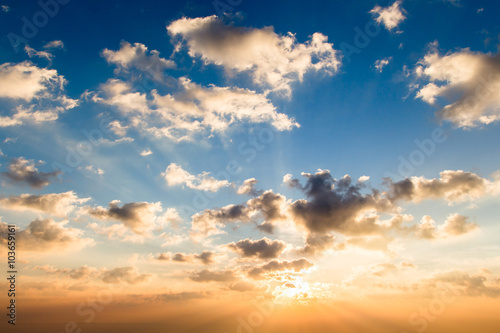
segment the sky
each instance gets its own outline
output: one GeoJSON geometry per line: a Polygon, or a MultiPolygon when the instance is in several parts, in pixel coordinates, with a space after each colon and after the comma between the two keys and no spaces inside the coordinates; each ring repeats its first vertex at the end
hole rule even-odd
{"type": "Polygon", "coordinates": [[[8,224],[16,228],[16,325],[9,324],[3,315],[1,326],[9,332],[396,332],[499,332],[500,257],[498,213],[500,190],[500,48],[499,3],[495,1],[448,0],[346,1],[94,1],[62,0],[0,2],[0,238],[2,261],[2,308],[8,305],[7,289],[8,224]]]}

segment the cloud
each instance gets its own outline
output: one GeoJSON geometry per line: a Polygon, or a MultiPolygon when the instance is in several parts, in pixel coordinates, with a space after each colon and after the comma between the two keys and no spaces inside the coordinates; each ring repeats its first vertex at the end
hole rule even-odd
{"type": "Polygon", "coordinates": [[[351,177],[347,175],[338,180],[332,178],[329,170],[319,170],[315,174],[301,173],[307,180],[306,186],[302,186],[298,180],[288,177],[284,180],[289,186],[296,187],[303,191],[310,200],[300,199],[290,204],[290,213],[293,219],[312,233],[325,233],[329,231],[334,231],[349,235],[355,235],[368,234],[380,231],[382,227],[376,224],[378,219],[365,216],[370,212],[388,213],[398,211],[391,201],[376,190],[366,194],[361,193],[362,185],[351,185],[351,177]]]}
{"type": "Polygon", "coordinates": [[[471,297],[478,297],[483,296],[495,298],[500,297],[500,286],[499,279],[492,279],[491,272],[485,269],[481,269],[478,273],[472,275],[468,273],[458,270],[435,274],[433,277],[422,282],[422,287],[427,288],[436,288],[438,283],[444,283],[453,287],[458,293],[462,293],[471,297]]]}
{"type": "Polygon", "coordinates": [[[253,268],[248,271],[248,276],[255,279],[260,279],[269,274],[286,271],[291,272],[296,272],[296,273],[314,266],[313,264],[304,258],[290,261],[281,261],[273,260],[267,263],[257,267],[253,268]]]}
{"type": "Polygon", "coordinates": [[[401,6],[402,2],[403,1],[399,0],[394,2],[391,6],[386,7],[376,6],[369,12],[374,15],[376,22],[384,25],[387,30],[391,31],[399,26],[406,18],[406,11],[401,6]]]}
{"type": "Polygon", "coordinates": [[[261,190],[257,190],[256,191],[255,186],[258,182],[259,181],[254,178],[249,178],[251,179],[246,179],[243,183],[237,190],[237,194],[246,194],[254,196],[258,196],[262,194],[264,192],[261,190]]]}
{"type": "Polygon", "coordinates": [[[60,40],[55,40],[50,42],[49,42],[44,45],[43,48],[46,49],[59,49],[57,48],[63,49],[64,47],[64,43],[60,40]]]}
{"type": "Polygon", "coordinates": [[[434,220],[430,216],[426,215],[422,218],[421,222],[417,225],[416,232],[417,237],[428,239],[432,239],[445,238],[454,236],[458,236],[469,233],[480,228],[477,224],[468,221],[468,217],[456,213],[448,216],[446,220],[443,225],[437,226],[434,220]]]}
{"type": "Polygon", "coordinates": [[[63,93],[63,89],[66,82],[65,78],[57,73],[57,71],[53,69],[40,68],[28,61],[16,64],[8,63],[0,64],[0,98],[11,99],[16,105],[13,115],[0,117],[0,127],[4,127],[17,125],[21,125],[27,122],[34,123],[38,123],[57,120],[60,113],[77,106],[79,101],[69,98],[63,93]]]}
{"type": "Polygon", "coordinates": [[[0,204],[3,208],[20,211],[29,211],[42,212],[61,217],[67,216],[71,212],[78,206],[90,200],[90,198],[78,198],[75,192],[71,191],[60,193],[53,193],[40,195],[24,194],[17,196],[11,196],[4,198],[0,198],[0,204]]]}
{"type": "Polygon", "coordinates": [[[162,261],[172,261],[184,263],[191,263],[196,260],[200,261],[205,265],[209,265],[214,263],[215,259],[214,258],[218,255],[214,252],[208,251],[204,251],[199,254],[171,253],[171,252],[159,254],[156,259],[162,261]]]}
{"type": "Polygon", "coordinates": [[[440,173],[440,178],[428,179],[421,177],[412,177],[395,183],[388,181],[387,183],[390,188],[390,197],[394,200],[403,199],[409,201],[419,202],[426,199],[445,199],[451,203],[456,202],[470,201],[492,193],[498,190],[498,183],[492,182],[473,173],[460,170],[445,170],[440,173]]]}
{"type": "Polygon", "coordinates": [[[234,87],[219,87],[214,85],[203,87],[182,76],[177,82],[180,91],[173,94],[162,95],[155,90],[151,91],[150,95],[133,90],[132,84],[116,79],[111,79],[100,87],[100,92],[89,94],[94,102],[116,107],[128,121],[128,125],[120,121],[119,126],[124,129],[131,126],[157,138],[167,138],[175,142],[188,141],[193,141],[200,136],[204,138],[213,134],[221,134],[227,131],[232,124],[241,123],[270,123],[279,131],[290,130],[299,126],[294,119],[276,111],[276,107],[263,95],[251,90],[234,87]]]}
{"type": "MultiPolygon", "coordinates": [[[[291,84],[296,81],[301,81],[306,73],[310,71],[331,75],[338,71],[341,63],[340,53],[334,49],[332,44],[327,42],[327,37],[320,33],[314,33],[306,43],[298,43],[294,34],[290,33],[284,36],[276,34],[271,26],[260,29],[237,27],[226,25],[214,15],[209,17],[199,18],[182,18],[171,23],[166,29],[173,38],[178,37],[185,43],[191,57],[200,57],[204,62],[223,66],[227,72],[248,73],[257,85],[290,96],[291,92],[291,84]]],[[[180,50],[182,43],[178,43],[175,49],[180,50]]]]}
{"type": "Polygon", "coordinates": [[[416,97],[432,105],[438,105],[438,101],[446,101],[446,105],[436,112],[437,119],[448,121],[461,128],[468,128],[491,123],[498,120],[500,116],[500,97],[497,92],[500,88],[500,58],[499,54],[494,55],[471,51],[467,48],[441,56],[435,49],[438,43],[431,44],[433,49],[418,63],[415,72],[418,78],[428,81],[417,93],[416,97]]]}
{"type": "Polygon", "coordinates": [[[207,209],[202,212],[193,215],[191,225],[191,236],[194,238],[206,237],[222,233],[222,230],[227,223],[242,222],[247,222],[254,221],[260,217],[264,218],[265,222],[257,227],[266,232],[272,233],[274,229],[273,222],[280,221],[286,218],[285,212],[286,198],[280,194],[276,194],[271,190],[267,190],[258,197],[248,200],[246,204],[228,205],[219,209],[207,209]]]}
{"type": "Polygon", "coordinates": [[[49,61],[51,61],[53,57],[53,56],[50,52],[44,51],[37,51],[27,45],[26,44],[24,49],[27,54],[30,57],[28,58],[36,57],[40,58],[44,58],[49,61]]]}
{"type": "Polygon", "coordinates": [[[35,270],[42,271],[51,274],[55,274],[63,276],[67,276],[67,277],[72,279],[79,280],[87,279],[91,277],[95,276],[98,271],[95,267],[89,267],[85,265],[77,268],[69,269],[68,268],[62,269],[56,268],[47,264],[40,266],[38,265],[32,268],[35,270]]]}
{"type": "Polygon", "coordinates": [[[114,64],[118,67],[118,72],[123,71],[128,72],[134,68],[150,75],[155,81],[160,82],[165,81],[165,71],[176,67],[175,63],[171,60],[164,59],[159,56],[159,52],[155,50],[148,51],[148,49],[144,44],[136,43],[133,45],[123,40],[120,44],[120,48],[118,51],[114,51],[107,49],[102,50],[102,54],[108,63],[114,64]]]}
{"type": "Polygon", "coordinates": [[[205,270],[194,272],[188,277],[195,282],[230,282],[236,280],[236,275],[232,270],[218,271],[209,271],[211,270],[205,270]]]}
{"type": "Polygon", "coordinates": [[[226,180],[218,180],[209,175],[209,172],[204,172],[196,176],[191,174],[175,163],[171,163],[166,170],[162,175],[167,182],[168,186],[174,186],[184,184],[188,187],[192,189],[203,190],[201,191],[217,192],[220,188],[229,186],[231,184],[226,180]]]}
{"type": "Polygon", "coordinates": [[[202,212],[194,214],[191,218],[192,219],[191,226],[191,230],[190,234],[193,239],[198,239],[222,233],[221,229],[224,228],[225,224],[229,222],[235,222],[239,221],[243,222],[247,222],[251,219],[248,214],[248,209],[243,205],[237,205],[231,204],[219,209],[207,209],[202,212]]]}
{"type": "Polygon", "coordinates": [[[148,156],[153,154],[153,152],[148,148],[144,150],[139,154],[142,156],[148,156]]]}
{"type": "Polygon", "coordinates": [[[384,67],[387,66],[392,59],[392,57],[387,57],[389,58],[386,58],[378,60],[375,61],[374,66],[377,70],[377,71],[381,73],[382,72],[384,67]]]}
{"type": "Polygon", "coordinates": [[[139,274],[136,268],[128,266],[130,267],[118,267],[108,270],[104,271],[101,275],[101,280],[106,283],[117,284],[123,282],[130,284],[137,284],[148,280],[152,275],[150,274],[139,274]]]}
{"type": "Polygon", "coordinates": [[[7,172],[2,172],[2,175],[6,178],[11,182],[15,184],[21,183],[25,183],[31,187],[39,189],[50,184],[52,178],[56,177],[62,172],[58,170],[48,173],[43,172],[39,172],[35,165],[33,160],[26,160],[25,158],[21,157],[12,159],[9,165],[7,172]]]}
{"type": "Polygon", "coordinates": [[[10,7],[6,5],[1,5],[1,7],[2,11],[6,12],[6,13],[10,11],[10,7]]]}
{"type": "Polygon", "coordinates": [[[334,247],[335,237],[329,234],[308,234],[305,241],[305,245],[303,248],[299,248],[298,251],[300,254],[309,255],[313,255],[318,252],[322,252],[330,248],[334,247]]]}
{"type": "MultiPolygon", "coordinates": [[[[84,247],[94,245],[94,241],[89,238],[82,238],[83,231],[79,229],[65,227],[68,221],[56,222],[49,218],[46,219],[37,219],[33,221],[23,230],[17,231],[16,235],[20,249],[26,251],[42,252],[56,250],[80,249],[84,247]]],[[[0,235],[3,243],[7,245],[7,224],[0,221],[0,235]]]]}
{"type": "Polygon", "coordinates": [[[146,202],[135,202],[123,204],[122,207],[119,206],[120,200],[115,200],[110,202],[107,209],[101,206],[93,207],[87,207],[83,210],[91,216],[103,220],[113,220],[121,222],[124,226],[128,228],[133,232],[139,235],[144,235],[149,231],[156,227],[165,225],[169,222],[176,221],[179,217],[175,209],[170,208],[162,215],[156,214],[163,211],[161,202],[152,203],[146,202]]]}
{"type": "Polygon", "coordinates": [[[277,258],[284,251],[286,247],[286,243],[282,241],[278,240],[271,240],[267,238],[263,238],[263,239],[255,241],[248,239],[241,240],[236,243],[230,243],[225,245],[230,249],[240,254],[243,258],[256,257],[262,259],[266,259],[277,258]]]}
{"type": "Polygon", "coordinates": [[[409,262],[403,261],[398,264],[388,263],[384,263],[372,265],[368,268],[370,275],[381,278],[387,276],[385,275],[393,274],[399,271],[407,269],[415,269],[416,267],[415,265],[409,262]]]}

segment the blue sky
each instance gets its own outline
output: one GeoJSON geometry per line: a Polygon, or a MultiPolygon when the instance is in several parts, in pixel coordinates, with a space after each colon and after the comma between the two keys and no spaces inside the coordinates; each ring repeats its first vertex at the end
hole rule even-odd
{"type": "MultiPolygon", "coordinates": [[[[215,274],[225,268],[246,281],[252,277],[235,253],[248,265],[258,265],[264,259],[307,260],[318,269],[306,279],[324,282],[327,272],[340,281],[357,265],[366,273],[374,263],[411,262],[419,279],[431,278],[443,270],[462,269],[470,275],[483,267],[500,274],[496,242],[500,151],[499,47],[500,43],[499,3],[494,1],[258,1],[234,1],[224,14],[210,1],[72,1],[57,4],[56,14],[47,16],[38,2],[5,0],[0,13],[0,105],[1,223],[15,223],[23,236],[39,246],[26,246],[26,266],[34,280],[43,264],[51,267],[44,272],[68,279],[54,270],[88,265],[96,270],[127,266],[146,274],[135,276],[137,281],[151,279],[156,287],[165,275],[183,291],[196,289],[195,277],[205,267],[190,256],[188,266],[176,266],[175,253],[190,254],[210,251],[221,256],[209,269],[215,274]],[[227,244],[262,240],[270,248],[272,242],[284,242],[286,249],[274,256],[250,255],[227,244]],[[58,230],[59,240],[36,239],[34,223],[41,220],[46,232],[58,230]],[[48,208],[39,199],[71,191],[69,197],[48,208]],[[26,25],[47,18],[30,37],[26,35],[26,25]],[[53,253],[71,247],[65,235],[77,245],[70,256],[53,253]],[[434,260],[433,250],[452,260],[442,266],[434,260]],[[407,219],[405,228],[387,224],[390,218],[407,219]],[[312,237],[323,237],[326,245],[312,249],[312,237]],[[348,192],[342,192],[344,174],[352,178],[348,192]],[[37,195],[40,203],[13,203],[37,195]],[[463,268],[455,265],[460,255],[470,260],[463,268]],[[316,197],[314,183],[326,188],[316,197]],[[274,232],[261,228],[264,221],[274,228],[274,232]],[[343,270],[332,273],[334,260],[343,270]],[[229,207],[240,207],[242,211],[229,214],[229,207]],[[181,270],[190,283],[180,283],[181,270]],[[277,196],[268,204],[266,193],[277,196]],[[13,38],[22,38],[20,45],[13,45],[13,38]],[[156,266],[163,259],[172,265],[156,266]]],[[[110,280],[91,272],[86,287],[96,288],[110,280]]],[[[499,287],[489,275],[485,288],[496,293],[499,287]]],[[[279,290],[268,287],[267,291],[278,298],[279,290]]],[[[133,284],[130,275],[121,282],[133,284]]]]}

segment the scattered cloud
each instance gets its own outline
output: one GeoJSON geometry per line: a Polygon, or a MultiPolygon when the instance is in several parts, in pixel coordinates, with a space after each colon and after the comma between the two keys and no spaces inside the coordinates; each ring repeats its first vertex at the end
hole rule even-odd
{"type": "Polygon", "coordinates": [[[160,57],[158,51],[154,50],[148,51],[148,48],[144,44],[136,43],[133,45],[123,40],[120,44],[120,48],[118,51],[114,51],[107,49],[102,50],[102,54],[108,63],[113,64],[117,66],[117,73],[124,71],[128,73],[133,69],[136,69],[144,73],[146,73],[154,80],[158,82],[163,82],[165,79],[165,70],[176,68],[176,64],[172,60],[168,60],[160,57]]]}
{"type": "Polygon", "coordinates": [[[5,98],[16,102],[16,106],[12,115],[0,117],[0,127],[19,125],[27,123],[39,123],[57,120],[60,113],[77,106],[79,101],[69,98],[64,94],[63,89],[67,81],[53,69],[40,68],[36,66],[29,61],[25,61],[17,64],[7,63],[0,65],[0,98],[5,98]]]}
{"type": "Polygon", "coordinates": [[[26,44],[24,49],[27,54],[29,57],[30,58],[36,57],[41,58],[43,58],[49,61],[51,61],[53,57],[53,56],[50,52],[44,51],[37,51],[27,45],[26,44]]]}
{"type": "Polygon", "coordinates": [[[120,282],[125,282],[129,284],[137,284],[148,280],[152,275],[150,274],[139,274],[136,268],[128,266],[130,267],[118,267],[108,270],[104,271],[101,275],[101,280],[106,283],[115,284],[122,283],[120,282]]]}
{"type": "Polygon", "coordinates": [[[294,34],[279,35],[274,32],[272,27],[266,27],[261,29],[253,28],[236,27],[232,25],[225,25],[216,15],[202,18],[183,18],[175,21],[167,26],[167,31],[174,38],[179,36],[181,41],[176,45],[176,49],[181,50],[184,41],[191,57],[200,57],[204,62],[223,66],[227,72],[248,73],[256,84],[266,89],[282,93],[287,96],[291,96],[291,84],[296,81],[302,81],[305,74],[310,71],[331,75],[337,72],[341,64],[340,53],[334,49],[332,44],[327,42],[327,37],[320,33],[314,33],[306,43],[298,43],[294,34]]]}
{"type": "Polygon", "coordinates": [[[74,210],[78,206],[90,200],[90,198],[78,198],[75,192],[71,191],[68,192],[37,195],[29,194],[22,194],[18,196],[12,196],[0,198],[0,206],[6,209],[21,211],[28,211],[41,212],[60,217],[65,217],[74,210]]]}
{"type": "Polygon", "coordinates": [[[263,239],[255,241],[248,239],[241,240],[236,243],[231,243],[226,245],[229,249],[239,253],[242,257],[247,258],[255,257],[261,259],[268,259],[277,258],[284,251],[286,247],[286,243],[282,241],[278,240],[271,240],[267,238],[263,238],[263,239]]]}
{"type": "Polygon", "coordinates": [[[153,152],[148,148],[144,150],[139,154],[142,156],[148,156],[153,154],[153,152]]]}
{"type": "Polygon", "coordinates": [[[385,66],[387,66],[392,59],[392,57],[387,57],[389,58],[385,58],[375,61],[374,66],[378,72],[382,72],[385,66]]]}
{"type": "MultiPolygon", "coordinates": [[[[53,250],[57,250],[80,249],[84,247],[94,245],[94,241],[89,238],[83,238],[83,230],[69,227],[65,227],[69,221],[57,222],[50,218],[44,219],[37,219],[33,221],[24,229],[16,232],[16,236],[21,250],[26,251],[43,252],[53,250]]],[[[3,244],[7,245],[7,224],[0,221],[0,235],[3,244]]]]}
{"type": "Polygon", "coordinates": [[[60,40],[55,40],[50,42],[49,42],[44,45],[43,48],[46,49],[63,49],[64,47],[64,43],[60,40]]]}
{"type": "Polygon", "coordinates": [[[246,179],[243,183],[237,190],[237,194],[244,194],[254,196],[258,196],[262,194],[264,192],[261,190],[257,190],[256,191],[255,186],[258,182],[259,181],[254,178],[249,178],[251,179],[246,179]]]}
{"type": "Polygon", "coordinates": [[[161,202],[152,203],[146,202],[135,202],[123,204],[122,207],[119,206],[120,200],[115,200],[110,202],[107,209],[101,206],[93,207],[86,207],[83,211],[93,217],[104,220],[112,220],[121,222],[124,226],[128,228],[133,232],[139,235],[143,235],[155,228],[163,226],[170,222],[177,221],[179,217],[176,210],[172,208],[167,209],[163,215],[157,215],[163,211],[161,202]]]}
{"type": "Polygon", "coordinates": [[[39,189],[50,184],[52,178],[54,178],[61,174],[61,171],[57,170],[52,172],[47,173],[38,171],[33,160],[28,160],[22,157],[12,159],[9,164],[7,172],[2,172],[2,176],[9,180],[12,184],[26,184],[33,188],[39,189]]]}
{"type": "Polygon", "coordinates": [[[150,93],[150,99],[146,93],[134,90],[132,84],[118,79],[111,79],[101,86],[99,93],[89,93],[90,99],[94,102],[116,107],[130,123],[125,125],[124,121],[118,122],[120,128],[125,129],[132,126],[157,138],[167,138],[175,142],[192,141],[201,136],[206,140],[207,132],[221,134],[228,130],[229,126],[236,123],[270,123],[279,131],[290,130],[300,125],[283,113],[278,113],[275,106],[263,95],[251,90],[234,87],[219,87],[214,85],[203,87],[182,76],[176,81],[179,88],[178,93],[162,95],[155,90],[150,93]]]}
{"type": "Polygon", "coordinates": [[[218,271],[213,271],[204,269],[206,270],[194,272],[188,277],[195,282],[230,282],[236,280],[236,274],[232,270],[218,271]]]}
{"type": "Polygon", "coordinates": [[[369,12],[374,15],[376,22],[384,25],[387,30],[391,31],[399,26],[406,18],[406,13],[405,9],[401,7],[402,3],[401,0],[396,0],[392,5],[387,7],[376,6],[369,12]]]}
{"type": "Polygon", "coordinates": [[[204,172],[198,175],[193,175],[191,174],[180,166],[174,163],[171,163],[162,174],[166,181],[168,186],[185,185],[190,188],[199,190],[212,192],[216,192],[223,187],[229,186],[231,184],[226,180],[218,180],[212,177],[209,172],[204,172]]]}
{"type": "Polygon", "coordinates": [[[273,260],[267,263],[257,267],[253,268],[248,271],[248,276],[254,279],[261,279],[268,275],[273,275],[273,273],[288,271],[297,273],[303,270],[305,270],[314,266],[315,265],[304,258],[290,261],[283,261],[273,260]]]}
{"type": "Polygon", "coordinates": [[[497,121],[500,116],[500,98],[496,92],[500,89],[500,56],[471,51],[467,48],[441,55],[435,50],[437,43],[431,45],[432,50],[419,62],[415,70],[416,76],[429,82],[418,91],[416,97],[432,105],[438,105],[438,101],[445,100],[449,103],[436,112],[437,119],[448,121],[461,128],[475,127],[497,121]]]}

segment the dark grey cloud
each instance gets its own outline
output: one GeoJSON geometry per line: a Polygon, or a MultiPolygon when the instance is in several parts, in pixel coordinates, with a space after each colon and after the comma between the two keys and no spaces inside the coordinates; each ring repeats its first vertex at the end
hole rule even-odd
{"type": "Polygon", "coordinates": [[[2,172],[2,176],[7,179],[10,183],[17,184],[26,184],[33,188],[39,189],[50,184],[52,179],[55,178],[61,174],[61,171],[59,170],[47,173],[38,171],[33,160],[28,160],[22,157],[18,158],[15,158],[10,161],[7,172],[2,172]]]}
{"type": "Polygon", "coordinates": [[[261,279],[265,274],[285,271],[289,270],[290,271],[299,272],[302,270],[307,269],[315,265],[314,264],[303,258],[295,260],[289,261],[283,261],[273,260],[267,263],[257,267],[248,270],[248,276],[255,279],[261,279]]]}
{"type": "Polygon", "coordinates": [[[263,238],[263,239],[255,241],[248,239],[241,240],[236,243],[231,243],[227,245],[228,248],[234,251],[239,253],[242,257],[256,257],[260,259],[267,259],[276,258],[284,251],[286,247],[286,243],[282,241],[278,240],[271,240],[267,238],[263,238]]]}

